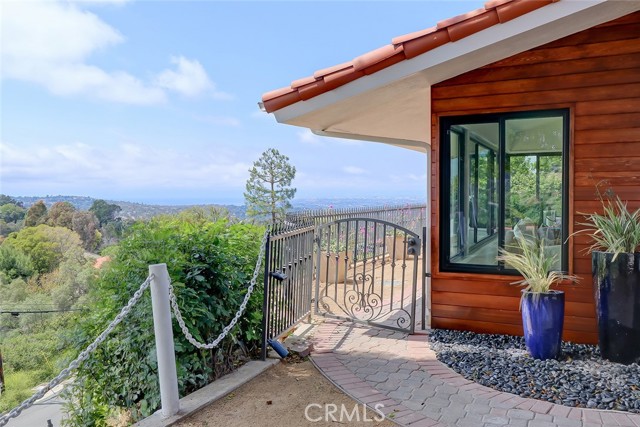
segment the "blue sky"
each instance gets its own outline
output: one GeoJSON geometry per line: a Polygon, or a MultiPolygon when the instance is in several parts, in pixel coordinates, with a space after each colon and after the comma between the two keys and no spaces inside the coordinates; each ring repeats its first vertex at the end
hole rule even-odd
{"type": "Polygon", "coordinates": [[[370,142],[357,142],[317,137],[300,128],[278,124],[273,117],[259,111],[257,105],[262,93],[288,85],[291,81],[312,74],[315,70],[341,63],[390,42],[392,37],[426,28],[443,19],[483,6],[481,1],[414,1],[410,2],[328,1],[249,2],[241,1],[2,1],[1,8],[1,66],[0,193],[15,195],[78,195],[153,203],[241,203],[250,165],[270,146],[289,156],[298,173],[294,184],[298,198],[381,197],[425,197],[426,162],[424,154],[370,142]]]}

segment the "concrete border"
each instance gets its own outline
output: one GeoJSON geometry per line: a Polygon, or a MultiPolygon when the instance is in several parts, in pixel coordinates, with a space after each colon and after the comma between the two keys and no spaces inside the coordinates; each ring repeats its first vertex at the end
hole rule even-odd
{"type": "Polygon", "coordinates": [[[180,399],[180,409],[177,415],[168,418],[164,418],[159,410],[152,415],[134,424],[134,427],[166,427],[171,426],[218,400],[248,382],[276,364],[280,362],[280,359],[268,359],[264,361],[257,360],[251,361],[232,372],[218,379],[212,383],[193,393],[180,399]]]}

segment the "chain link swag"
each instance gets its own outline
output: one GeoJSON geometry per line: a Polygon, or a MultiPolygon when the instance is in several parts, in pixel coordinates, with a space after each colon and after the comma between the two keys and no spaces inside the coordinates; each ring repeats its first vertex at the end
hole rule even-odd
{"type": "Polygon", "coordinates": [[[59,375],[52,380],[44,387],[29,398],[24,401],[17,407],[0,417],[0,427],[5,426],[11,418],[17,417],[21,412],[34,404],[37,400],[41,398],[50,390],[61,383],[65,379],[85,360],[86,360],[107,337],[113,330],[128,314],[133,307],[139,300],[146,289],[150,286],[153,277],[151,274],[142,284],[132,297],[120,312],[100,335],[83,351],[79,355],[75,360],[70,363],[68,367],[61,371],[59,375]]]}
{"type": "Polygon", "coordinates": [[[175,317],[185,337],[191,344],[200,349],[213,349],[227,336],[230,330],[234,327],[246,308],[247,304],[256,284],[257,277],[261,269],[262,260],[266,249],[266,240],[269,233],[269,229],[267,229],[264,234],[262,239],[260,252],[256,264],[252,278],[245,297],[232,321],[227,325],[215,340],[207,344],[202,343],[196,340],[190,332],[184,321],[178,306],[176,297],[170,282],[169,287],[169,294],[171,303],[175,317]]]}
{"type": "MultiPolygon", "coordinates": [[[[18,416],[26,409],[30,407],[50,390],[61,383],[65,379],[84,361],[88,358],[113,330],[128,314],[133,307],[139,300],[144,292],[149,286],[154,277],[150,275],[141,285],[121,311],[100,335],[73,361],[43,388],[9,412],[0,417],[0,427],[6,426],[9,420],[18,416]]],[[[178,307],[176,298],[171,283],[169,283],[169,291],[170,301],[176,318],[185,337],[191,344],[200,349],[213,349],[222,341],[236,324],[245,310],[256,283],[266,248],[266,241],[270,229],[266,229],[262,239],[261,247],[252,278],[245,297],[232,321],[224,328],[222,332],[213,342],[206,344],[198,342],[189,331],[178,307]]]]}

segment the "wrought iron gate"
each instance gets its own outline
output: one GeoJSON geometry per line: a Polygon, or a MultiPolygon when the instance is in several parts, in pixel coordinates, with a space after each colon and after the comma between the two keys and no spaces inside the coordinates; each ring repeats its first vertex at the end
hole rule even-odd
{"type": "MultiPolygon", "coordinates": [[[[416,323],[416,306],[418,271],[421,266],[419,259],[421,244],[419,235],[401,226],[386,221],[368,218],[348,218],[321,225],[316,229],[315,308],[316,314],[348,320],[406,332],[414,334],[416,323]]],[[[423,318],[425,310],[421,310],[423,318]]]]}
{"type": "Polygon", "coordinates": [[[313,281],[313,256],[314,226],[302,224],[278,225],[271,230],[266,242],[265,255],[264,290],[262,336],[262,360],[266,358],[267,344],[269,340],[281,338],[304,318],[311,314],[313,281]]]}

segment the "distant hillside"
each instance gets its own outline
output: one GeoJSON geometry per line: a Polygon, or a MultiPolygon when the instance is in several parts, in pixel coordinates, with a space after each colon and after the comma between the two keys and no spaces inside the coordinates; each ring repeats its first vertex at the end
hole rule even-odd
{"type": "MultiPolygon", "coordinates": [[[[425,199],[405,197],[392,198],[388,197],[380,197],[376,198],[335,198],[297,199],[293,201],[293,211],[335,208],[351,208],[381,206],[394,206],[418,203],[424,203],[425,199]]],[[[121,201],[107,200],[108,203],[119,205],[122,209],[119,213],[119,217],[131,219],[144,219],[163,214],[175,214],[193,207],[224,207],[234,216],[241,219],[245,218],[246,214],[245,206],[233,205],[218,205],[214,204],[202,205],[153,205],[121,201]]],[[[96,199],[91,197],[81,196],[48,196],[41,197],[29,196],[11,196],[16,200],[21,201],[27,208],[39,200],[43,200],[48,208],[56,202],[65,201],[70,203],[80,210],[88,210],[96,199]]]]}
{"type": "MultiPolygon", "coordinates": [[[[152,205],[122,201],[106,200],[109,203],[119,205],[122,209],[118,215],[123,218],[132,219],[144,219],[163,214],[175,214],[193,207],[221,207],[225,208],[234,216],[241,219],[245,217],[245,207],[234,205],[216,205],[212,204],[206,205],[152,205]]],[[[43,200],[46,206],[50,207],[57,202],[68,202],[75,206],[77,210],[88,210],[96,199],[91,197],[83,196],[62,196],[64,195],[51,196],[47,195],[38,197],[34,196],[11,196],[16,200],[21,202],[27,208],[39,200],[43,200]]]]}
{"type": "Polygon", "coordinates": [[[371,207],[400,206],[410,204],[421,204],[425,203],[425,199],[416,197],[378,197],[374,198],[335,198],[297,199],[292,201],[292,211],[312,210],[321,209],[332,209],[355,208],[371,207]]]}

